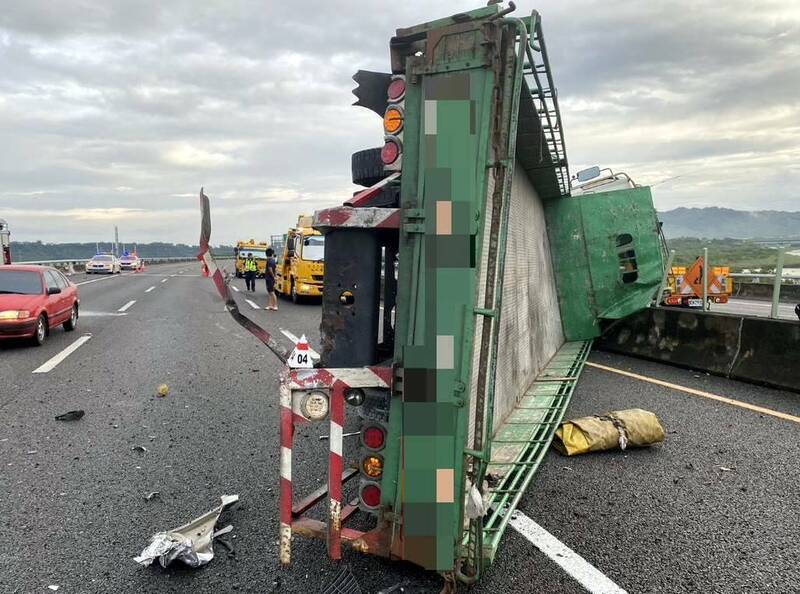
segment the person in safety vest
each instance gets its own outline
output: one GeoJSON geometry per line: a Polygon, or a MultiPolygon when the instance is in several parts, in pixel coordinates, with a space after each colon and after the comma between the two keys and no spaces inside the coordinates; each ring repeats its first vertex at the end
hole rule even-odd
{"type": "Polygon", "coordinates": [[[248,253],[244,265],[244,269],[247,291],[255,291],[255,282],[257,270],[257,265],[256,261],[253,257],[252,253],[248,253]]]}

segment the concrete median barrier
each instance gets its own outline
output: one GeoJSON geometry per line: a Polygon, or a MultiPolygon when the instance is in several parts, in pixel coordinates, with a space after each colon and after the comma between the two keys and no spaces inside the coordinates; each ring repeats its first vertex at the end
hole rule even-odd
{"type": "MultiPolygon", "coordinates": [[[[772,283],[744,283],[735,281],[732,297],[757,300],[772,301],[773,287],[772,283]]],[[[780,300],[783,303],[800,303],[800,285],[793,285],[785,284],[781,287],[780,300]]]]}
{"type": "Polygon", "coordinates": [[[603,334],[594,344],[603,350],[659,361],[744,381],[800,392],[800,368],[797,359],[800,348],[800,322],[670,308],[652,308],[608,325],[603,334]]]}

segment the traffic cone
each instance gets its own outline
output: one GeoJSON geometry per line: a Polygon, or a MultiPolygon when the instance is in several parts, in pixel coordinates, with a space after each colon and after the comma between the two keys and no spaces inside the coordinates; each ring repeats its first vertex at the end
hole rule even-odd
{"type": "Polygon", "coordinates": [[[287,362],[288,366],[292,368],[312,368],[313,364],[310,353],[309,345],[305,335],[303,334],[296,344],[287,362]]]}

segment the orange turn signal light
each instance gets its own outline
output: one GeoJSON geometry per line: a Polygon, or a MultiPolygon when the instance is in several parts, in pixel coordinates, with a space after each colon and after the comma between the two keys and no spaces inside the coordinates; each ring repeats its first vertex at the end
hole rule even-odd
{"type": "Polygon", "coordinates": [[[372,478],[378,478],[382,475],[383,461],[381,457],[377,456],[366,456],[362,462],[362,469],[366,475],[372,478]]]}
{"type": "Polygon", "coordinates": [[[404,115],[401,109],[397,106],[390,106],[386,111],[384,117],[384,130],[389,134],[396,134],[402,129],[403,125],[404,115]]]}

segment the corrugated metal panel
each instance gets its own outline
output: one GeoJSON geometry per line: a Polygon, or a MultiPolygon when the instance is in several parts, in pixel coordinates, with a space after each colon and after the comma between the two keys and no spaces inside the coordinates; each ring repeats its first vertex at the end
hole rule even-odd
{"type": "Polygon", "coordinates": [[[523,169],[515,167],[511,192],[508,234],[504,275],[503,296],[499,335],[495,386],[494,431],[499,427],[533,381],[564,342],[559,306],[546,226],[544,205],[523,169]]]}

